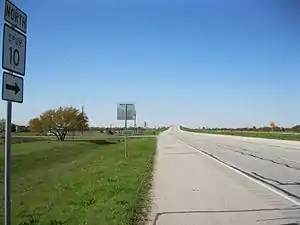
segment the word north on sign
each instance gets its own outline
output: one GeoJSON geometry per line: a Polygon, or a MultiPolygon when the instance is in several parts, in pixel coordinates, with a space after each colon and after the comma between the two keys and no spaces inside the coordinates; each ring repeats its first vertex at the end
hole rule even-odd
{"type": "Polygon", "coordinates": [[[2,66],[5,69],[24,76],[25,75],[26,53],[26,36],[16,30],[5,24],[4,23],[3,44],[2,66]]]}
{"type": "Polygon", "coordinates": [[[12,3],[10,1],[6,0],[5,3],[4,16],[4,20],[19,29],[23,32],[26,33],[27,31],[27,15],[16,6],[12,3]]]}
{"type": "Polygon", "coordinates": [[[18,76],[13,75],[6,72],[3,72],[2,93],[2,99],[5,100],[14,102],[23,103],[23,78],[18,76]]]}

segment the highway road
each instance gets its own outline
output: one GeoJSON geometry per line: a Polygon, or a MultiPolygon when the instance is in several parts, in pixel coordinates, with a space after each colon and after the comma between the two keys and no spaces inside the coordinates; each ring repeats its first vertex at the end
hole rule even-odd
{"type": "Polygon", "coordinates": [[[192,133],[179,130],[179,127],[174,127],[158,136],[158,142],[152,193],[153,202],[149,225],[164,225],[205,224],[209,225],[222,224],[269,224],[273,225],[300,224],[300,144],[296,142],[216,135],[192,133]]]}

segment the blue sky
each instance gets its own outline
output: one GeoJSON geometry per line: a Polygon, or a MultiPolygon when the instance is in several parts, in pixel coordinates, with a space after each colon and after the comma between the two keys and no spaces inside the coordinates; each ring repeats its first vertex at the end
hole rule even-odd
{"type": "MultiPolygon", "coordinates": [[[[68,0],[37,1],[29,0],[16,0],[12,1],[28,14],[28,44],[24,99],[24,104],[13,104],[13,120],[18,123],[26,124],[29,119],[50,108],[71,105],[79,108],[83,103],[92,125],[116,124],[116,104],[120,102],[135,102],[139,124],[146,120],[151,125],[159,125],[181,124],[189,126],[238,126],[267,125],[271,119],[283,126],[291,126],[300,122],[300,5],[298,1],[225,1],[179,1],[106,1],[92,0],[88,1],[68,0]]],[[[5,101],[0,102],[0,115],[4,117],[6,112],[5,101]]],[[[3,4],[0,10],[3,13],[3,4]]]]}

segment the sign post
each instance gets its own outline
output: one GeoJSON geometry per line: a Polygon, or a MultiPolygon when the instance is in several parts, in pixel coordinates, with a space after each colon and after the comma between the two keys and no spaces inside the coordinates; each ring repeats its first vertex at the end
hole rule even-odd
{"type": "Polygon", "coordinates": [[[11,126],[12,106],[12,102],[8,100],[7,105],[7,114],[5,128],[5,200],[4,198],[5,204],[5,225],[10,225],[11,223],[11,190],[10,186],[11,180],[11,126]]]}
{"type": "Polygon", "coordinates": [[[138,133],[137,122],[136,114],[134,114],[134,128],[136,135],[138,133]]]}
{"type": "Polygon", "coordinates": [[[23,76],[25,76],[26,55],[26,44],[27,40],[26,36],[27,28],[27,15],[16,6],[8,0],[4,0],[4,22],[3,31],[2,64],[2,68],[9,72],[3,72],[2,87],[2,99],[7,101],[7,114],[5,126],[5,172],[4,205],[4,225],[11,225],[11,132],[12,110],[12,102],[23,103],[23,78],[15,75],[13,73],[23,76]]]}
{"type": "Polygon", "coordinates": [[[124,140],[125,148],[125,158],[129,157],[128,156],[127,149],[127,118],[128,117],[127,113],[128,115],[127,110],[128,112],[127,108],[127,104],[125,104],[125,142],[124,140]]]}
{"type": "Polygon", "coordinates": [[[125,124],[125,132],[124,149],[124,155],[127,160],[128,157],[127,140],[127,125],[128,120],[134,120],[135,114],[136,116],[135,105],[133,104],[129,104],[126,103],[122,104],[118,104],[117,109],[117,120],[124,120],[125,124]]]}

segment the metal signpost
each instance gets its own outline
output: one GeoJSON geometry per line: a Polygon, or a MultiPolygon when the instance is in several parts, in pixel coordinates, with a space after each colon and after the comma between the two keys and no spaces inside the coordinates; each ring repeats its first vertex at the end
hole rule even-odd
{"type": "Polygon", "coordinates": [[[137,134],[138,133],[137,122],[136,112],[135,110],[133,118],[134,120],[134,125],[135,133],[137,134]]]}
{"type": "Polygon", "coordinates": [[[5,126],[5,178],[4,209],[5,213],[4,220],[5,225],[11,225],[11,199],[10,192],[11,170],[10,172],[11,164],[11,131],[12,109],[12,102],[23,103],[23,78],[15,75],[13,73],[23,76],[25,75],[26,55],[26,44],[27,40],[26,36],[27,28],[27,15],[16,6],[8,0],[4,0],[4,16],[3,37],[2,68],[9,72],[3,72],[2,87],[2,99],[7,101],[7,114],[5,126]]]}
{"type": "Polygon", "coordinates": [[[124,120],[125,122],[125,137],[124,144],[125,150],[124,155],[125,153],[125,158],[129,157],[128,156],[127,149],[127,121],[130,120],[135,120],[136,114],[135,105],[133,104],[129,104],[125,103],[127,104],[118,104],[117,109],[117,120],[124,120]]]}

